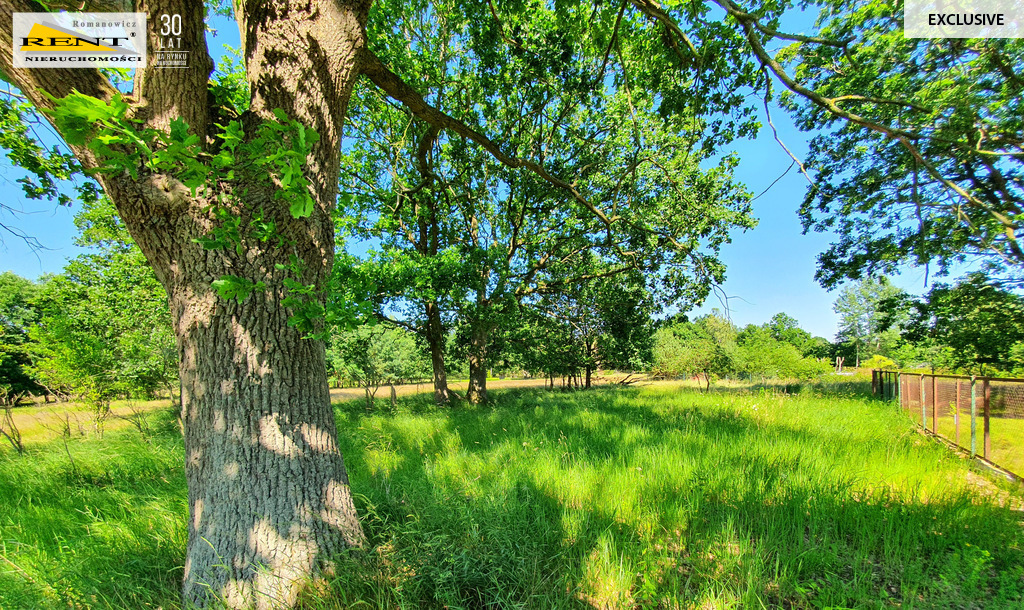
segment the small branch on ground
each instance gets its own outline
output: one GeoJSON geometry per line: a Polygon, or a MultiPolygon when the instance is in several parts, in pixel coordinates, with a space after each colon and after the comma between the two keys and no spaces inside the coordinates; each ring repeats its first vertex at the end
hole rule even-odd
{"type": "Polygon", "coordinates": [[[24,454],[24,446],[22,440],[22,436],[13,418],[13,404],[8,404],[4,406],[4,414],[2,420],[0,420],[0,433],[9,441],[19,454],[24,454]]]}

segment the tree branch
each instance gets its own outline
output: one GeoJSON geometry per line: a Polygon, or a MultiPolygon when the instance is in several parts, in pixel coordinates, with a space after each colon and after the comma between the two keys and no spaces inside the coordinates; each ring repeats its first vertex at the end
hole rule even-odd
{"type": "Polygon", "coordinates": [[[481,146],[502,164],[510,168],[524,168],[534,173],[547,182],[565,191],[598,218],[608,229],[619,218],[609,217],[586,198],[571,184],[551,175],[542,165],[504,153],[497,144],[471,127],[428,104],[419,93],[406,84],[400,77],[389,69],[368,49],[364,49],[362,60],[362,72],[373,82],[392,98],[404,104],[414,115],[431,124],[457,134],[481,146]]]}

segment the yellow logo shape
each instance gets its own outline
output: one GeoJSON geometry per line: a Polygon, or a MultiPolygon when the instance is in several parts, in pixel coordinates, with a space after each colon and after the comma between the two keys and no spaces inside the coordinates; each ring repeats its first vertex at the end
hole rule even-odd
{"type": "Polygon", "coordinates": [[[97,39],[82,34],[72,35],[65,31],[58,30],[35,22],[25,40],[32,40],[33,44],[26,44],[21,47],[21,51],[51,51],[59,50],[65,52],[101,52],[124,53],[126,49],[114,48],[99,44],[97,39]]]}

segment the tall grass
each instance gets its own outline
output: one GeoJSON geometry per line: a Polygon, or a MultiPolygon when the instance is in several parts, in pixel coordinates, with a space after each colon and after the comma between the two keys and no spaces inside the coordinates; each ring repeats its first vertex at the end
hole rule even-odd
{"type": "Polygon", "coordinates": [[[9,450],[0,454],[0,608],[129,608],[168,607],[178,604],[186,530],[187,500],[180,435],[172,415],[161,413],[152,415],[155,434],[147,441],[128,429],[113,431],[102,437],[77,435],[68,440],[66,452],[61,440],[29,445],[22,457],[9,450]]]}
{"type": "MultiPolygon", "coordinates": [[[[371,548],[341,563],[334,578],[305,601],[316,608],[883,608],[1015,608],[1024,604],[1024,533],[1020,513],[979,493],[967,480],[968,465],[955,454],[917,432],[898,411],[871,400],[843,393],[786,395],[732,389],[704,394],[663,385],[644,388],[606,388],[585,392],[510,391],[498,395],[493,405],[437,410],[422,396],[400,400],[399,409],[367,414],[363,402],[338,406],[341,443],[371,548]]],[[[78,473],[71,473],[61,445],[33,448],[26,459],[9,451],[0,458],[0,502],[11,507],[0,519],[8,566],[0,567],[0,607],[175,607],[185,538],[185,495],[177,430],[169,421],[156,426],[150,446],[127,430],[73,444],[78,473]]]]}

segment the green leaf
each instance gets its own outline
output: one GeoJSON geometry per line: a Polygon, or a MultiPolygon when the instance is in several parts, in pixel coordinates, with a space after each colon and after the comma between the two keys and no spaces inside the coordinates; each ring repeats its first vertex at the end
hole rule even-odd
{"type": "Polygon", "coordinates": [[[300,218],[309,217],[312,213],[314,206],[313,198],[307,193],[302,193],[292,199],[289,208],[289,210],[293,218],[300,218]]]}
{"type": "Polygon", "coordinates": [[[217,292],[221,298],[230,299],[244,300],[258,285],[246,279],[230,275],[224,275],[219,279],[212,282],[211,285],[217,292]]]}
{"type": "Polygon", "coordinates": [[[185,143],[189,136],[188,131],[189,127],[186,121],[182,117],[177,117],[171,121],[170,128],[170,136],[172,141],[185,143]]]}

